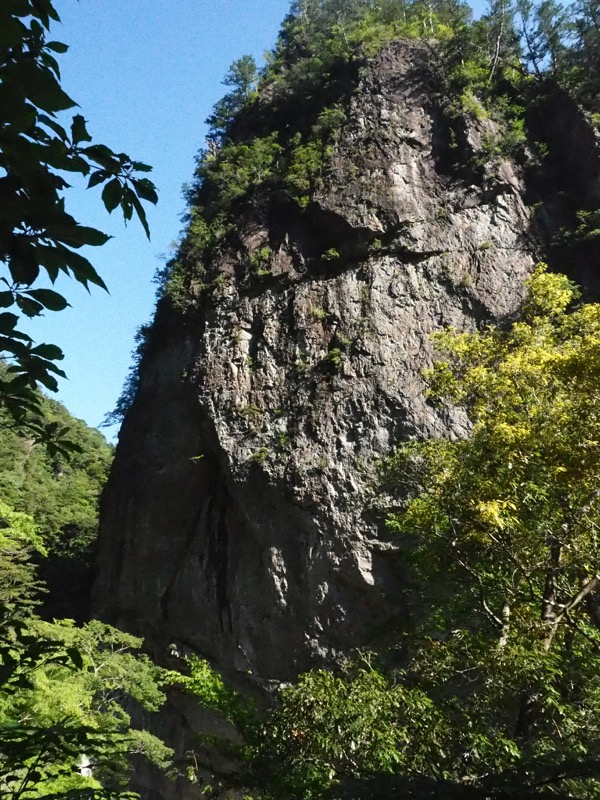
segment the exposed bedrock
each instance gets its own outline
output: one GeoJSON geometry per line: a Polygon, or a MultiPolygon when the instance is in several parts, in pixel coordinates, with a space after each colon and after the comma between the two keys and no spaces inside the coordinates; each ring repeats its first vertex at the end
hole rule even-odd
{"type": "MultiPolygon", "coordinates": [[[[165,659],[170,646],[206,656],[231,679],[257,684],[289,680],[299,672],[361,644],[375,649],[391,646],[405,615],[398,599],[403,570],[396,543],[386,531],[375,502],[374,465],[401,440],[438,433],[464,433],[464,419],[427,404],[421,372],[433,360],[431,334],[447,326],[466,329],[515,314],[523,297],[523,282],[539,253],[521,172],[508,162],[470,168],[469,158],[479,156],[491,122],[464,121],[457,143],[432,87],[430,51],[423,45],[398,42],[386,48],[365,70],[349,108],[323,188],[304,213],[290,205],[240,216],[240,247],[225,249],[209,268],[223,277],[212,290],[203,292],[185,318],[163,302],[159,309],[142,369],[138,394],[125,423],[103,503],[96,608],[105,618],[146,637],[156,655],[165,659]],[[248,255],[268,245],[272,251],[269,275],[252,275],[248,255]],[[464,164],[456,168],[456,147],[464,164]]],[[[598,162],[596,142],[591,140],[585,157],[598,162]]]]}

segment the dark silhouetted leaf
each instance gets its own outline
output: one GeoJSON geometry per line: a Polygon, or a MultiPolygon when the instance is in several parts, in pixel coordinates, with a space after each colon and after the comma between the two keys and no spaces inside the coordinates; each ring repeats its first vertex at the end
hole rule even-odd
{"type": "Polygon", "coordinates": [[[53,311],[61,311],[70,305],[61,294],[49,289],[35,289],[27,292],[27,295],[43,305],[46,308],[53,311]]]}
{"type": "Polygon", "coordinates": [[[63,54],[67,52],[69,48],[69,46],[63,43],[56,41],[46,42],[46,47],[56,53],[63,54]]]}
{"type": "Polygon", "coordinates": [[[91,188],[104,182],[109,178],[111,174],[105,170],[97,170],[92,173],[89,179],[88,186],[87,188],[91,188]]]}
{"type": "Polygon", "coordinates": [[[158,202],[158,196],[155,185],[148,179],[144,178],[145,179],[132,179],[132,183],[138,196],[142,199],[155,204],[158,202]]]}
{"type": "Polygon", "coordinates": [[[34,317],[39,315],[44,310],[44,306],[38,302],[32,299],[22,295],[16,295],[16,302],[18,306],[25,315],[29,317],[34,317]]]}
{"type": "Polygon", "coordinates": [[[123,190],[120,181],[116,178],[114,178],[107,183],[102,192],[102,200],[108,212],[111,213],[121,202],[123,195],[123,190]]]}
{"type": "Polygon", "coordinates": [[[92,140],[86,128],[86,122],[83,116],[78,114],[73,117],[71,128],[72,143],[76,145],[83,141],[90,141],[92,140]]]}
{"type": "Polygon", "coordinates": [[[51,344],[40,344],[31,350],[31,353],[40,357],[41,358],[51,360],[63,360],[64,356],[63,351],[58,346],[51,344]]]}

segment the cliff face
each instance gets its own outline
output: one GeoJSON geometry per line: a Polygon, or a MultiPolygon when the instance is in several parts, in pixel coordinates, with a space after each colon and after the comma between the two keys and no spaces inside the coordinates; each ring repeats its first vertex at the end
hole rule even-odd
{"type": "MultiPolygon", "coordinates": [[[[515,314],[539,246],[525,201],[525,180],[509,162],[480,164],[489,121],[465,121],[454,133],[432,88],[430,51],[422,45],[397,41],[365,68],[358,90],[348,100],[348,110],[323,187],[304,212],[292,205],[239,216],[240,247],[223,248],[209,268],[219,278],[184,317],[165,302],[160,306],[141,373],[139,391],[123,429],[102,510],[97,608],[104,618],[146,637],[156,654],[164,658],[170,644],[206,656],[229,677],[260,684],[291,679],[299,672],[360,644],[376,648],[391,644],[405,613],[396,599],[403,575],[396,548],[377,511],[373,465],[402,439],[464,429],[461,417],[437,410],[426,402],[421,372],[432,361],[431,333],[450,325],[462,329],[515,314]],[[255,275],[251,256],[269,246],[268,274],[255,275]]],[[[597,143],[592,133],[586,158],[598,166],[597,143]]],[[[553,206],[542,220],[549,230],[558,213],[553,206]]],[[[573,154],[583,181],[589,172],[573,154]]],[[[557,157],[555,169],[559,173],[565,160],[557,157]]]]}
{"type": "MultiPolygon", "coordinates": [[[[126,421],[103,507],[99,581],[95,590],[102,615],[163,645],[175,642],[193,648],[229,672],[252,673],[255,679],[290,679],[300,670],[360,642],[378,647],[403,615],[394,595],[402,578],[394,547],[373,507],[373,463],[403,439],[461,427],[460,419],[441,416],[425,400],[421,371],[432,360],[431,333],[448,325],[463,328],[512,314],[521,302],[523,281],[532,266],[530,226],[521,180],[508,162],[460,174],[453,168],[449,126],[432,92],[427,48],[413,43],[397,43],[385,49],[365,71],[338,140],[325,186],[307,209],[240,218],[241,249],[224,251],[211,268],[223,276],[217,288],[201,297],[186,324],[167,306],[159,309],[135,404],[126,421]],[[270,274],[252,278],[247,256],[269,245],[270,274]]],[[[478,155],[488,123],[465,123],[460,144],[464,155],[478,155]]]]}

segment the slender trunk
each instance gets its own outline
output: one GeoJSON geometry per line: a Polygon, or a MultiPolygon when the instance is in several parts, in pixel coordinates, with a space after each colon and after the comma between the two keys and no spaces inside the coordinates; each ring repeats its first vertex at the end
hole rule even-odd
{"type": "Polygon", "coordinates": [[[561,566],[562,545],[555,539],[550,546],[550,562],[546,577],[546,581],[542,601],[541,617],[542,621],[546,627],[546,631],[543,641],[544,650],[548,652],[555,634],[557,626],[558,578],[561,566]]]}
{"type": "MultiPolygon", "coordinates": [[[[542,642],[545,653],[549,651],[557,628],[558,578],[561,566],[562,544],[555,538],[550,545],[549,561],[541,607],[541,618],[545,631],[542,642]]],[[[529,685],[523,691],[521,695],[518,714],[515,729],[515,738],[523,742],[527,742],[531,735],[531,730],[537,714],[539,702],[539,692],[535,686],[529,685]]]]}
{"type": "Polygon", "coordinates": [[[492,81],[499,62],[501,42],[502,40],[504,29],[504,24],[505,23],[501,22],[500,27],[496,41],[494,55],[492,60],[492,64],[488,82],[491,83],[492,81]]]}
{"type": "Polygon", "coordinates": [[[531,729],[536,717],[538,707],[539,693],[531,686],[523,690],[520,700],[518,714],[515,729],[515,739],[524,743],[530,739],[531,733],[531,729]]]}
{"type": "Polygon", "coordinates": [[[502,650],[507,645],[510,628],[510,623],[511,607],[507,600],[503,606],[501,617],[502,621],[502,625],[501,634],[498,643],[498,649],[502,650]]]}

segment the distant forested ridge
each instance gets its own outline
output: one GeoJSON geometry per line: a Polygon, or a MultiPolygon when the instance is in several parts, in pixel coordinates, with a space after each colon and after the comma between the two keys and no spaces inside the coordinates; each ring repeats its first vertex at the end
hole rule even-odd
{"type": "Polygon", "coordinates": [[[46,397],[39,397],[45,423],[56,426],[74,447],[68,456],[59,452],[50,454],[43,444],[37,443],[27,429],[16,428],[6,419],[4,426],[0,423],[0,498],[14,510],[31,516],[48,555],[41,563],[42,574],[52,587],[51,595],[47,599],[49,613],[84,620],[89,612],[89,594],[91,587],[94,546],[97,535],[99,498],[112,461],[113,448],[99,431],[74,418],[61,403],[46,397]]]}

